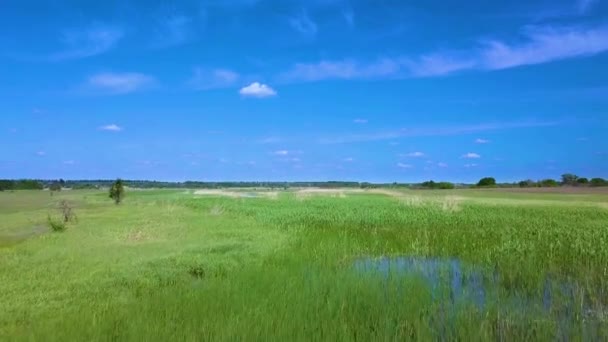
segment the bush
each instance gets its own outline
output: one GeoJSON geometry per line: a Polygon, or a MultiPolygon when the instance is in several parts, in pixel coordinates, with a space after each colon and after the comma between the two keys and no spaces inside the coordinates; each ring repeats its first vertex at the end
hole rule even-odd
{"type": "Polygon", "coordinates": [[[77,218],[70,204],[66,200],[62,200],[59,205],[58,209],[60,213],[60,217],[53,217],[49,214],[47,217],[47,222],[51,230],[55,232],[64,232],[67,228],[67,224],[71,222],[76,222],[77,218]]]}
{"type": "Polygon", "coordinates": [[[117,179],[110,189],[109,196],[111,198],[114,200],[116,205],[120,204],[122,202],[124,195],[124,189],[123,182],[121,179],[117,179]]]}
{"type": "Polygon", "coordinates": [[[50,228],[53,232],[62,232],[66,230],[68,225],[64,222],[60,220],[53,218],[49,215],[48,214],[47,221],[47,222],[50,228]]]}
{"type": "Polygon", "coordinates": [[[477,184],[477,186],[482,187],[491,187],[496,186],[496,182],[495,178],[489,177],[484,177],[486,178],[482,178],[477,184]]]}

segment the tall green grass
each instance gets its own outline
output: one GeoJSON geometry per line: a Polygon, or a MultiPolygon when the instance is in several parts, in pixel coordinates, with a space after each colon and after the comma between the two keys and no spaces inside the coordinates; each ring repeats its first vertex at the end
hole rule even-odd
{"type": "MultiPolygon", "coordinates": [[[[285,192],[277,199],[197,197],[182,191],[130,191],[123,206],[114,206],[103,193],[87,192],[60,193],[55,199],[42,199],[31,193],[0,194],[0,203],[11,203],[4,196],[11,196],[20,210],[2,209],[3,232],[14,233],[44,219],[49,202],[69,197],[76,205],[79,222],[62,234],[46,234],[0,249],[0,306],[0,339],[11,340],[436,340],[607,339],[608,328],[608,210],[567,199],[568,205],[546,205],[561,200],[553,193],[550,200],[504,196],[512,201],[506,206],[499,201],[484,205],[487,195],[447,192],[451,195],[406,193],[402,199],[374,194],[347,195],[344,199],[314,196],[303,199],[285,192]],[[525,315],[499,300],[482,308],[472,305],[446,306],[446,301],[436,299],[422,277],[398,274],[387,277],[378,274],[359,272],[352,267],[355,260],[385,256],[410,256],[456,258],[483,270],[488,275],[501,274],[495,290],[505,299],[511,295],[542,296],[547,279],[576,285],[577,296],[593,310],[585,313],[580,307],[565,315],[558,305],[549,312],[529,307],[525,315]],[[32,206],[19,202],[34,199],[32,206]],[[522,206],[511,202],[522,199],[522,206]]],[[[601,202],[607,199],[598,195],[589,201],[601,202]]]]}

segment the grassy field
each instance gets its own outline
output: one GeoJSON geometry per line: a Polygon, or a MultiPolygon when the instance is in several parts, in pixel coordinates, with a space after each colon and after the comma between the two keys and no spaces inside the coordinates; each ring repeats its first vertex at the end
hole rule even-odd
{"type": "Polygon", "coordinates": [[[503,340],[608,339],[608,193],[574,194],[465,190],[443,191],[298,191],[257,193],[232,191],[225,197],[221,192],[163,191],[129,191],[124,203],[116,207],[103,191],[64,191],[52,197],[45,191],[0,193],[0,340],[121,340],[279,340],[375,341],[380,340],[503,340]],[[475,274],[484,290],[483,304],[455,300],[450,284],[456,277],[445,272],[445,281],[431,282],[413,272],[376,270],[365,271],[355,267],[358,261],[397,260],[404,257],[425,260],[451,260],[460,264],[459,280],[475,274]],[[60,234],[47,231],[46,216],[56,214],[59,200],[70,201],[79,219],[60,234]]]}

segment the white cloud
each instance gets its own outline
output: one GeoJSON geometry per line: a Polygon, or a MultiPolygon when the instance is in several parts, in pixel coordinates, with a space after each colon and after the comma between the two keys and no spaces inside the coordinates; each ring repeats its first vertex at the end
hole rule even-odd
{"type": "Polygon", "coordinates": [[[248,86],[241,88],[239,92],[242,96],[251,97],[262,98],[269,97],[277,95],[276,91],[267,85],[255,82],[248,86]]]}
{"type": "Polygon", "coordinates": [[[479,138],[475,140],[475,143],[478,144],[486,144],[490,143],[490,141],[486,139],[479,138]]]}
{"type": "Polygon", "coordinates": [[[51,61],[61,61],[89,57],[101,54],[106,52],[113,48],[116,44],[123,36],[123,32],[120,28],[107,26],[97,26],[86,29],[76,29],[64,31],[62,35],[62,42],[67,46],[65,50],[52,54],[47,58],[51,61]]]}
{"type": "Polygon", "coordinates": [[[376,78],[385,77],[395,75],[400,69],[399,63],[390,59],[382,59],[372,63],[363,64],[352,60],[332,61],[323,61],[316,63],[298,63],[293,66],[292,69],[279,75],[279,78],[286,81],[294,81],[311,82],[329,79],[341,79],[346,80],[376,78]]]}
{"type": "Polygon", "coordinates": [[[400,156],[415,158],[425,157],[424,156],[426,155],[422,152],[413,152],[406,154],[400,156]]]}
{"type": "Polygon", "coordinates": [[[356,118],[358,119],[354,119],[353,122],[357,124],[364,124],[368,123],[368,120],[366,119],[356,118]]]}
{"type": "Polygon", "coordinates": [[[43,151],[39,151],[35,153],[39,156],[45,156],[46,154],[47,153],[43,151]]]}
{"type": "Polygon", "coordinates": [[[354,160],[354,158],[350,157],[346,157],[348,158],[344,158],[343,161],[346,162],[353,162],[354,160]]]}
{"type": "Polygon", "coordinates": [[[106,125],[99,127],[100,130],[116,132],[122,131],[123,129],[123,128],[115,124],[108,124],[110,125],[106,125]]]}
{"type": "Polygon", "coordinates": [[[465,164],[464,167],[466,168],[470,168],[475,167],[478,165],[474,163],[471,164],[465,164]]]}
{"type": "Polygon", "coordinates": [[[315,63],[297,63],[289,70],[278,75],[280,80],[295,82],[310,82],[333,79],[349,80],[387,78],[430,77],[443,76],[464,70],[497,70],[543,63],[572,58],[589,56],[608,51],[608,25],[598,26],[527,26],[520,32],[520,41],[508,42],[497,39],[485,39],[475,46],[458,51],[434,52],[413,56],[400,56],[389,58],[383,58],[373,62],[356,61],[352,59],[334,60],[325,60],[315,63]]]}
{"type": "Polygon", "coordinates": [[[487,41],[479,57],[481,67],[488,69],[503,69],[526,65],[538,64],[570,58],[593,55],[608,50],[608,26],[603,26],[591,28],[571,27],[557,27],[546,26],[542,27],[526,27],[522,34],[527,38],[527,42],[511,45],[497,40],[487,41]]]}
{"type": "Polygon", "coordinates": [[[317,25],[308,15],[307,11],[303,11],[296,16],[289,18],[289,23],[293,29],[304,35],[314,36],[317,32],[317,25]]]}
{"type": "Polygon", "coordinates": [[[409,164],[401,163],[397,163],[397,166],[400,168],[406,169],[410,169],[414,167],[413,166],[409,164]]]}
{"type": "Polygon", "coordinates": [[[66,165],[74,165],[76,162],[73,160],[66,160],[68,161],[64,161],[63,164],[66,165]]]}
{"type": "Polygon", "coordinates": [[[446,163],[441,162],[437,163],[437,166],[441,168],[447,168],[448,166],[448,164],[446,163]]]}
{"type": "Polygon", "coordinates": [[[194,69],[194,74],[192,78],[189,82],[189,85],[198,90],[206,90],[220,88],[224,88],[232,86],[239,80],[240,76],[238,73],[227,69],[220,69],[208,70],[198,67],[194,69]]]}
{"type": "Polygon", "coordinates": [[[354,134],[330,137],[326,137],[319,139],[319,143],[326,144],[337,144],[372,141],[389,140],[406,137],[443,136],[459,135],[480,132],[521,128],[544,127],[556,126],[562,122],[539,122],[525,121],[523,122],[484,123],[474,125],[456,126],[415,127],[389,131],[384,131],[361,134],[354,134]]]}
{"type": "Polygon", "coordinates": [[[141,90],[152,86],[155,82],[154,77],[139,73],[100,73],[90,77],[87,84],[88,88],[92,90],[100,91],[107,94],[126,94],[141,90]]]}
{"type": "Polygon", "coordinates": [[[407,66],[411,74],[416,77],[427,77],[447,75],[459,71],[469,69],[475,66],[475,61],[468,59],[461,59],[447,55],[437,54],[432,54],[428,55],[424,55],[415,60],[405,60],[404,62],[407,66]]]}
{"type": "Polygon", "coordinates": [[[460,158],[469,159],[478,159],[482,157],[479,154],[470,152],[465,154],[460,158]]]}
{"type": "Polygon", "coordinates": [[[289,155],[289,151],[287,150],[278,150],[273,153],[273,154],[281,156],[284,156],[289,155]]]}

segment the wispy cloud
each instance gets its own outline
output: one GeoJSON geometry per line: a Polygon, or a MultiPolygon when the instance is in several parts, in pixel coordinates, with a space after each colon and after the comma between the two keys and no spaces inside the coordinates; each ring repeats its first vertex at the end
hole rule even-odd
{"type": "Polygon", "coordinates": [[[62,163],[65,165],[74,165],[77,163],[73,160],[67,160],[62,163]]]}
{"type": "Polygon", "coordinates": [[[277,95],[277,92],[269,86],[265,84],[262,84],[258,82],[254,82],[247,86],[240,89],[239,93],[243,96],[247,97],[251,97],[262,98],[271,97],[277,95]]]}
{"type": "Polygon", "coordinates": [[[36,152],[36,155],[41,156],[45,156],[46,154],[46,152],[44,151],[40,151],[36,152]]]}
{"type": "Polygon", "coordinates": [[[153,77],[139,73],[101,73],[92,76],[88,79],[86,87],[88,91],[95,91],[104,94],[125,94],[134,92],[148,88],[157,83],[153,77]]]}
{"type": "Polygon", "coordinates": [[[290,82],[310,82],[335,79],[349,80],[364,79],[430,77],[445,76],[459,71],[476,70],[498,70],[580,57],[591,56],[608,50],[608,25],[601,26],[526,26],[519,35],[520,40],[509,42],[497,39],[485,39],[477,45],[465,50],[433,52],[416,56],[407,56],[387,57],[374,61],[359,61],[351,59],[335,60],[325,60],[315,63],[297,63],[288,70],[278,75],[279,80],[290,82]]]}
{"type": "Polygon", "coordinates": [[[329,61],[325,60],[317,63],[298,63],[293,66],[292,69],[280,74],[279,79],[283,81],[294,82],[300,81],[305,82],[310,82],[331,79],[339,79],[348,80],[386,77],[397,73],[400,69],[399,63],[391,59],[382,59],[371,63],[362,63],[351,60],[333,61],[329,61]]]}
{"type": "Polygon", "coordinates": [[[400,168],[405,169],[409,169],[413,168],[413,166],[409,164],[401,163],[397,163],[397,166],[400,168]]]}
{"type": "Polygon", "coordinates": [[[414,60],[406,59],[403,62],[408,69],[410,74],[415,77],[424,77],[441,76],[450,74],[459,71],[473,68],[475,65],[475,61],[470,59],[440,54],[431,54],[429,55],[424,55],[414,60]]]}
{"type": "Polygon", "coordinates": [[[194,32],[192,28],[192,18],[182,15],[173,15],[160,20],[160,25],[153,43],[153,46],[158,47],[168,47],[182,44],[188,41],[194,36],[194,32]]]}
{"type": "Polygon", "coordinates": [[[410,153],[399,155],[403,157],[418,158],[424,157],[426,155],[422,152],[412,152],[410,153]]]}
{"type": "Polygon", "coordinates": [[[282,156],[286,156],[290,154],[291,153],[287,150],[278,150],[273,152],[274,155],[282,156]]]}
{"type": "Polygon", "coordinates": [[[490,140],[479,138],[475,140],[475,143],[478,144],[486,144],[490,143],[490,140]]]}
{"type": "Polygon", "coordinates": [[[348,158],[345,158],[341,161],[346,162],[353,162],[354,160],[354,158],[350,157],[346,157],[348,158]]]}
{"type": "Polygon", "coordinates": [[[588,12],[592,7],[598,3],[599,3],[599,0],[578,0],[577,3],[577,7],[578,11],[580,14],[584,14],[588,12]]]}
{"type": "Polygon", "coordinates": [[[101,54],[106,52],[113,48],[124,35],[123,31],[119,27],[103,26],[97,26],[84,29],[74,29],[63,31],[61,40],[65,47],[64,49],[48,56],[48,60],[53,61],[60,61],[84,58],[101,54]]]}
{"type": "Polygon", "coordinates": [[[491,69],[502,69],[525,65],[537,64],[570,58],[593,55],[608,50],[608,26],[591,27],[556,27],[546,26],[544,27],[529,27],[524,29],[523,35],[527,38],[526,42],[515,44],[509,44],[496,40],[486,42],[480,56],[480,63],[482,68],[491,69]]]}
{"type": "Polygon", "coordinates": [[[256,142],[260,144],[272,144],[279,143],[283,141],[284,140],[278,137],[270,136],[272,137],[268,137],[257,140],[256,142]]]}
{"type": "Polygon", "coordinates": [[[471,152],[470,152],[461,156],[461,158],[466,159],[478,159],[482,157],[479,154],[471,152]]]}
{"type": "Polygon", "coordinates": [[[313,36],[317,33],[318,28],[316,22],[313,21],[305,10],[302,10],[298,15],[289,18],[289,23],[292,28],[300,33],[304,35],[313,36]]]}
{"type": "Polygon", "coordinates": [[[388,140],[409,137],[436,136],[444,136],[468,134],[479,132],[524,128],[547,127],[558,125],[562,122],[557,121],[546,122],[526,121],[528,122],[515,122],[489,123],[470,125],[460,125],[437,127],[425,127],[405,128],[393,131],[384,131],[361,134],[354,134],[339,136],[320,138],[318,143],[325,144],[336,144],[388,140]]]}
{"type": "Polygon", "coordinates": [[[342,11],[342,15],[349,27],[353,28],[355,25],[355,15],[352,9],[346,9],[342,11]]]}
{"type": "Polygon", "coordinates": [[[437,166],[441,168],[447,168],[448,166],[448,164],[443,162],[439,162],[438,164],[437,162],[437,166]]]}
{"type": "Polygon", "coordinates": [[[105,131],[118,132],[123,130],[123,128],[115,124],[108,124],[110,125],[106,125],[99,127],[99,129],[105,131]]]}
{"type": "Polygon", "coordinates": [[[368,120],[367,119],[357,118],[358,119],[354,119],[353,122],[357,124],[364,124],[368,123],[368,120]]]}
{"type": "Polygon", "coordinates": [[[220,88],[224,88],[234,86],[241,76],[238,73],[227,69],[218,69],[208,70],[198,67],[194,69],[194,74],[192,78],[188,83],[192,88],[199,90],[206,90],[220,88]]]}
{"type": "Polygon", "coordinates": [[[470,168],[478,166],[478,164],[472,163],[468,164],[464,164],[463,166],[466,168],[470,168]]]}

